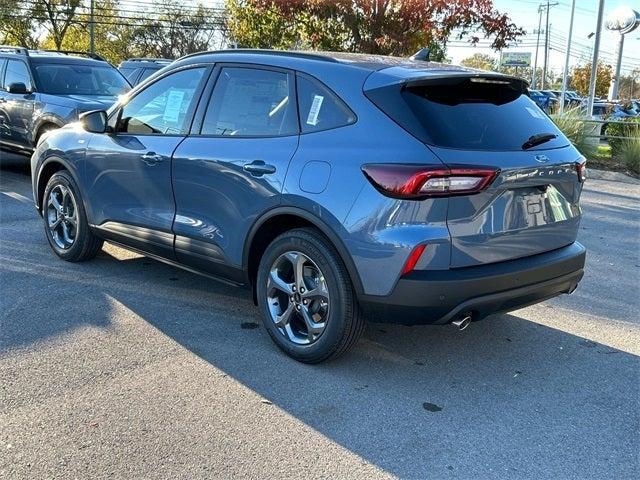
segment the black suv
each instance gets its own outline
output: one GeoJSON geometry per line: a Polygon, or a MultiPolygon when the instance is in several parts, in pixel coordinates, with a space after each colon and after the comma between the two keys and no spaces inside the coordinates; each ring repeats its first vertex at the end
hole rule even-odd
{"type": "Polygon", "coordinates": [[[0,46],[0,147],[28,154],[32,152],[43,133],[77,120],[80,113],[93,110],[102,110],[112,105],[120,94],[127,92],[130,88],[129,84],[116,68],[99,55],[70,51],[28,50],[24,48],[12,46],[0,46]]]}
{"type": "Polygon", "coordinates": [[[153,74],[171,63],[173,60],[158,58],[131,58],[124,61],[119,65],[118,69],[126,78],[132,86],[135,86],[153,74]]]}

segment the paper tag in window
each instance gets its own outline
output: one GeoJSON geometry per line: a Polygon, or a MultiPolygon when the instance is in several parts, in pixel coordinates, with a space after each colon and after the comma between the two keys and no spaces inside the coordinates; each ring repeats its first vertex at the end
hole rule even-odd
{"type": "Polygon", "coordinates": [[[525,107],[532,117],[542,119],[546,118],[545,117],[545,115],[541,111],[534,108],[529,107],[525,107]]]}
{"type": "Polygon", "coordinates": [[[185,92],[181,90],[171,90],[168,94],[164,112],[163,119],[166,122],[177,122],[179,118],[181,108],[185,94],[185,92]]]}
{"type": "Polygon", "coordinates": [[[325,97],[319,95],[315,95],[312,104],[307,118],[306,123],[313,126],[317,125],[318,120],[318,116],[323,102],[325,97]]]}

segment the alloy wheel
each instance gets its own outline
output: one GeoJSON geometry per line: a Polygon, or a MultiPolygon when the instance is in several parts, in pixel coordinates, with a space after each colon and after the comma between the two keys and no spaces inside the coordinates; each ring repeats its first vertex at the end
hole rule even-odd
{"type": "Polygon", "coordinates": [[[299,345],[308,345],[316,342],[325,330],[330,306],[330,297],[325,277],[315,262],[305,254],[295,251],[288,251],[277,258],[270,269],[266,290],[268,306],[271,319],[281,334],[290,341],[299,345]]]}
{"type": "Polygon", "coordinates": [[[78,223],[77,204],[74,196],[69,188],[61,184],[57,184],[50,191],[47,201],[47,226],[53,240],[57,247],[63,250],[67,250],[72,247],[76,240],[78,223]]]}

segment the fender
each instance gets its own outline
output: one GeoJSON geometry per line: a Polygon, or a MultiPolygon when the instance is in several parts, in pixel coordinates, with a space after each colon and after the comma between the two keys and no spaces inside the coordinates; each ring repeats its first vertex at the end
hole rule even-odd
{"type": "Polygon", "coordinates": [[[40,190],[40,185],[42,173],[46,166],[52,163],[57,163],[62,165],[69,173],[81,191],[81,194],[86,211],[86,204],[84,201],[85,196],[75,168],[72,163],[62,157],[55,155],[51,155],[44,160],[39,166],[37,170],[37,174],[33,183],[34,187],[33,189],[35,206],[40,213],[42,213],[42,206],[40,205],[40,201],[38,193],[40,190]]]}
{"type": "MultiPolygon", "coordinates": [[[[355,290],[358,297],[364,294],[364,291],[359,274],[348,250],[338,235],[333,230],[325,220],[323,220],[313,213],[301,208],[292,206],[280,206],[272,209],[264,213],[253,225],[249,231],[243,250],[243,271],[248,273],[249,257],[249,251],[255,235],[259,229],[265,222],[274,217],[281,215],[295,215],[307,221],[312,224],[322,232],[331,242],[338,252],[346,267],[352,281],[355,290]]],[[[335,223],[340,223],[336,219],[335,223]]]]}
{"type": "Polygon", "coordinates": [[[49,123],[55,125],[59,128],[63,126],[67,123],[65,119],[53,113],[50,112],[38,117],[36,121],[34,122],[30,140],[32,144],[35,150],[36,137],[42,125],[49,123]]]}

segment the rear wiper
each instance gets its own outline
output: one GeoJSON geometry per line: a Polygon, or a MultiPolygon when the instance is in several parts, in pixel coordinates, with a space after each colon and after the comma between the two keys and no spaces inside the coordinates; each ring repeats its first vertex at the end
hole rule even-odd
{"type": "Polygon", "coordinates": [[[526,150],[547,142],[556,138],[557,138],[557,135],[552,133],[541,133],[533,135],[522,145],[522,150],[526,150]]]}

